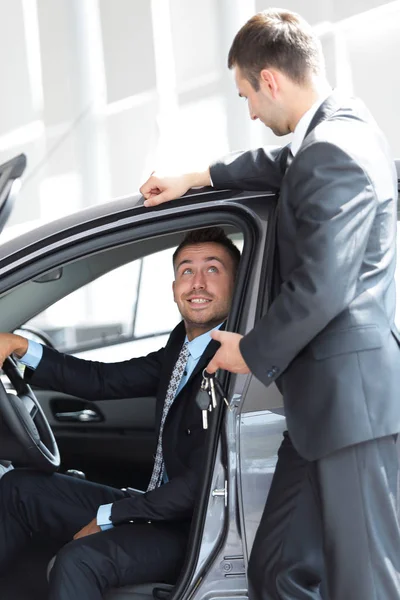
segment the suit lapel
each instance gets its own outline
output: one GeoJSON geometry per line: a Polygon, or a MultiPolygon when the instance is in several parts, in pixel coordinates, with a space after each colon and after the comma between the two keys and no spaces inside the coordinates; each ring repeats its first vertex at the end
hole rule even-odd
{"type": "MultiPolygon", "coordinates": [[[[186,335],[183,320],[171,334],[165,351],[166,361],[163,370],[163,376],[160,382],[158,398],[162,401],[158,404],[157,417],[157,424],[161,417],[161,413],[172,372],[181,349],[186,335]]],[[[208,364],[220,346],[219,342],[211,339],[186,383],[175,399],[173,405],[176,404],[176,400],[180,397],[183,391],[186,391],[193,380],[208,364]]],[[[225,330],[225,322],[220,329],[225,330]]]]}
{"type": "Polygon", "coordinates": [[[321,105],[316,112],[308,128],[304,139],[323,121],[329,119],[340,107],[340,96],[338,92],[334,91],[321,105]]]}
{"type": "MultiPolygon", "coordinates": [[[[276,206],[270,217],[271,234],[268,255],[267,277],[268,279],[267,287],[268,291],[268,308],[279,292],[281,286],[279,252],[279,247],[277,241],[277,231],[279,215],[279,209],[280,203],[278,194],[276,206]]],[[[317,110],[306,132],[303,143],[311,132],[323,121],[330,118],[341,107],[340,94],[334,90],[326,99],[317,110]]],[[[290,166],[293,159],[290,149],[290,145],[285,147],[281,157],[281,166],[286,172],[290,166]]]]}
{"type": "MultiPolygon", "coordinates": [[[[168,412],[165,425],[167,427],[167,422],[176,417],[176,411],[186,403],[185,399],[189,400],[193,399],[194,402],[197,390],[191,390],[191,387],[195,379],[208,364],[220,346],[220,343],[211,339],[196,365],[188,380],[175,398],[168,412]]],[[[163,404],[162,401],[159,406],[159,413],[157,418],[156,416],[156,429],[158,432],[160,423],[163,404]]],[[[181,345],[175,355],[174,353],[174,359],[175,363],[180,350],[181,345]]],[[[166,384],[165,392],[167,390],[169,379],[166,384]]],[[[221,329],[225,329],[225,322],[221,328],[221,329]]]]}
{"type": "MultiPolygon", "coordinates": [[[[278,194],[276,207],[270,217],[270,223],[271,231],[270,244],[268,253],[269,261],[267,272],[268,281],[267,285],[268,293],[268,308],[279,292],[281,286],[279,252],[279,247],[277,241],[277,232],[279,216],[279,209],[280,203],[278,194]]],[[[311,132],[323,121],[331,117],[340,107],[340,96],[338,92],[334,91],[321,105],[316,112],[306,132],[303,143],[311,132]]],[[[286,172],[290,166],[293,158],[289,145],[285,147],[281,157],[281,166],[286,172]]]]}
{"type": "MultiPolygon", "coordinates": [[[[193,380],[208,364],[220,346],[220,343],[212,339],[211,340],[204,350],[188,380],[178,395],[179,396],[182,391],[188,388],[191,384],[193,380]]],[[[220,328],[220,330],[225,330],[226,322],[224,322],[220,328]]]]}
{"type": "Polygon", "coordinates": [[[206,367],[218,349],[220,344],[214,340],[211,340],[204,351],[184,387],[190,385],[192,381],[197,375],[201,371],[206,367]]]}

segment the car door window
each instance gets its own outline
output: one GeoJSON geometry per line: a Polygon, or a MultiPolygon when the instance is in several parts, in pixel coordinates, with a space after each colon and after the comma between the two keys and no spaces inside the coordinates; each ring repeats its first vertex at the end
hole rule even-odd
{"type": "Polygon", "coordinates": [[[163,252],[154,254],[144,258],[138,299],[134,333],[136,337],[145,337],[151,335],[164,333],[170,331],[172,322],[176,324],[179,318],[176,305],[173,299],[172,286],[173,276],[172,259],[174,248],[163,252]]]}
{"type": "MultiPolygon", "coordinates": [[[[128,359],[134,356],[139,356],[160,348],[166,340],[169,333],[179,321],[179,315],[172,294],[172,282],[173,278],[172,257],[174,249],[168,249],[124,265],[111,271],[70,294],[61,300],[55,303],[23,326],[48,335],[56,349],[84,358],[112,362],[128,359]]],[[[25,337],[33,337],[28,330],[25,337]]]]}

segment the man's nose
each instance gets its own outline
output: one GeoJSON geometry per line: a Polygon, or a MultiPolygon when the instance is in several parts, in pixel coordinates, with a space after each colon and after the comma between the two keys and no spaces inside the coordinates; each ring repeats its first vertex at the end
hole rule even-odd
{"type": "Polygon", "coordinates": [[[257,120],[258,117],[254,114],[250,105],[249,103],[248,107],[249,113],[251,120],[257,120]]]}
{"type": "Polygon", "coordinates": [[[204,289],[206,285],[205,278],[203,273],[199,272],[200,273],[196,273],[196,274],[193,281],[193,289],[204,289]]]}

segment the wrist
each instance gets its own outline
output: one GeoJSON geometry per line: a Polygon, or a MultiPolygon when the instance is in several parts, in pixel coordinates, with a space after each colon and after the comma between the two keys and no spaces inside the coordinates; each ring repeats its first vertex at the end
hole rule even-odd
{"type": "Polygon", "coordinates": [[[28,350],[29,340],[21,336],[13,334],[9,334],[13,336],[11,341],[13,350],[12,351],[17,357],[21,358],[25,355],[28,350]]]}
{"type": "Polygon", "coordinates": [[[209,186],[211,185],[211,181],[209,169],[207,169],[207,170],[199,172],[195,172],[190,174],[190,187],[198,187],[209,186]]]}

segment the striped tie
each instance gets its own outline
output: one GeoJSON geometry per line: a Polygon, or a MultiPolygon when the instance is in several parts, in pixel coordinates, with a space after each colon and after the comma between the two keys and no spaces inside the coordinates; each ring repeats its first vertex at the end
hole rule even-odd
{"type": "Polygon", "coordinates": [[[161,485],[164,469],[164,463],[162,449],[162,437],[165,421],[169,410],[173,402],[186,365],[189,354],[188,342],[185,342],[182,348],[175,364],[167,390],[162,415],[158,439],[154,465],[152,475],[148,486],[147,491],[153,490],[161,485]]]}

